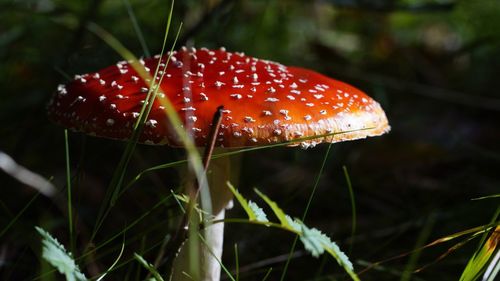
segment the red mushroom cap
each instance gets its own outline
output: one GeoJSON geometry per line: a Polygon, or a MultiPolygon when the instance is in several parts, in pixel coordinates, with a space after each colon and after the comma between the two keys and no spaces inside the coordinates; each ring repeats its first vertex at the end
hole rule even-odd
{"type": "MultiPolygon", "coordinates": [[[[160,72],[155,79],[164,74],[160,90],[149,115],[139,141],[148,144],[160,144],[181,145],[172,128],[159,99],[168,97],[177,111],[188,133],[192,135],[197,145],[203,146],[207,140],[213,116],[219,106],[224,106],[224,113],[216,145],[227,147],[251,146],[282,142],[306,137],[337,133],[329,136],[302,142],[305,147],[321,142],[336,142],[380,135],[390,130],[384,111],[378,103],[357,88],[306,69],[295,67],[287,67],[275,62],[255,58],[239,53],[228,52],[223,48],[216,50],[184,48],[173,53],[165,73],[160,72]]],[[[138,117],[149,89],[129,63],[123,61],[94,73],[75,76],[75,80],[65,85],[60,85],[49,106],[49,117],[54,121],[68,128],[97,136],[115,139],[128,139],[131,135],[134,123],[138,117]]],[[[158,63],[165,64],[168,56],[139,60],[146,70],[153,76],[158,63]]]]}

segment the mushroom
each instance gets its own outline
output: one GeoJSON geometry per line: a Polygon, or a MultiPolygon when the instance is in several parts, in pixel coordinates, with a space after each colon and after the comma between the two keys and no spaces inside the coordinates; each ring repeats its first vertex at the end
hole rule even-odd
{"type": "MultiPolygon", "coordinates": [[[[223,115],[214,146],[229,148],[265,145],[287,141],[292,146],[311,147],[323,142],[338,142],[385,134],[390,128],[384,112],[379,104],[357,88],[307,69],[296,67],[288,67],[278,63],[248,56],[243,53],[229,52],[222,48],[216,50],[187,48],[172,52],[165,73],[154,73],[157,64],[167,64],[167,56],[141,59],[144,69],[156,79],[163,75],[159,93],[147,118],[139,142],[146,144],[182,146],[166,116],[161,100],[168,98],[176,109],[187,133],[191,135],[196,145],[202,147],[206,145],[211,127],[212,118],[218,107],[224,106],[223,115]]],[[[122,61],[96,72],[77,76],[68,85],[59,85],[56,93],[50,103],[48,109],[50,119],[67,128],[96,136],[124,140],[130,138],[132,129],[149,90],[147,85],[127,61],[122,61]]],[[[224,209],[232,197],[226,187],[212,187],[213,215],[219,219],[224,218],[224,209]]],[[[202,280],[218,280],[220,275],[219,263],[212,258],[207,275],[202,280]]],[[[222,250],[223,224],[210,226],[217,232],[218,249],[212,250],[220,257],[222,250]]]]}

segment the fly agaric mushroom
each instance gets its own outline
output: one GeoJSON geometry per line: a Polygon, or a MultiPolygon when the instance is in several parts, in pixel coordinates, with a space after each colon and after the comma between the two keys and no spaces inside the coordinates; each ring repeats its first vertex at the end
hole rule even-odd
{"type": "MultiPolygon", "coordinates": [[[[205,146],[208,139],[213,115],[219,106],[224,106],[224,113],[217,135],[215,145],[219,147],[239,147],[263,145],[288,141],[291,146],[300,145],[305,148],[324,142],[337,142],[381,135],[390,129],[384,112],[378,103],[357,88],[307,69],[285,66],[275,62],[254,58],[241,53],[228,52],[223,48],[216,50],[188,48],[173,52],[164,74],[161,70],[153,79],[161,80],[160,91],[148,116],[139,142],[146,144],[182,146],[166,116],[161,100],[168,98],[175,108],[187,132],[198,146],[205,146]],[[304,140],[299,139],[315,136],[319,138],[304,140]]],[[[49,105],[49,117],[62,126],[92,135],[114,139],[127,140],[131,136],[134,123],[138,117],[149,90],[146,84],[128,62],[122,61],[97,72],[75,76],[75,80],[66,85],[60,85],[49,105]]],[[[224,217],[224,209],[231,197],[230,192],[219,187],[219,193],[211,191],[212,201],[221,201],[213,205],[213,214],[219,219],[224,217]]],[[[145,69],[152,77],[159,62],[165,66],[168,56],[139,60],[145,69]]],[[[210,273],[202,280],[218,280],[220,272],[217,261],[212,261],[215,273],[210,273]]],[[[223,228],[219,227],[220,237],[219,248],[222,244],[223,228]]],[[[220,255],[222,250],[213,250],[220,255]]]]}

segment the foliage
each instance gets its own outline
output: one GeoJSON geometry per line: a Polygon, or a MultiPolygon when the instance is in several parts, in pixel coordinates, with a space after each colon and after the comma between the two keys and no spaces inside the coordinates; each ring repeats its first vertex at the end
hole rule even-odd
{"type": "MultiPolygon", "coordinates": [[[[407,278],[417,280],[453,280],[483,277],[485,272],[498,270],[498,258],[484,234],[497,226],[498,222],[487,222],[500,203],[498,195],[500,158],[498,120],[500,97],[498,71],[500,67],[500,2],[496,0],[385,0],[369,1],[335,0],[318,1],[290,0],[253,1],[249,0],[184,0],[175,2],[171,30],[176,31],[183,24],[177,44],[213,48],[222,47],[290,65],[309,68],[359,87],[381,103],[393,129],[389,135],[360,141],[335,144],[321,177],[306,222],[330,233],[352,259],[353,266],[364,280],[387,280],[407,278]],[[436,219],[426,238],[438,242],[418,241],[429,216],[436,219]],[[349,169],[349,184],[342,172],[343,165],[349,169]],[[418,260],[403,254],[418,251],[418,260]],[[419,249],[417,241],[430,246],[419,249]]],[[[186,179],[187,153],[180,149],[139,145],[126,154],[130,161],[126,169],[117,168],[127,144],[68,132],[67,142],[63,137],[63,129],[47,120],[45,107],[58,85],[78,74],[95,71],[124,58],[86,26],[100,26],[137,57],[160,53],[171,1],[122,0],[114,1],[17,0],[0,3],[0,150],[22,167],[47,179],[56,188],[45,195],[0,170],[0,257],[2,261],[1,280],[50,280],[57,271],[32,250],[40,238],[33,234],[33,225],[44,225],[68,250],[51,244],[53,249],[68,255],[87,274],[106,274],[106,279],[140,280],[152,274],[133,257],[135,252],[154,264],[163,273],[162,263],[168,250],[164,245],[165,236],[176,232],[182,212],[173,194],[180,194],[186,179]],[[124,187],[107,213],[98,232],[91,239],[101,208],[106,208],[105,195],[116,171],[123,172],[124,187]],[[96,273],[95,268],[108,270],[96,273]]],[[[293,237],[282,231],[255,231],[248,224],[285,226],[302,233],[302,223],[292,218],[300,217],[326,150],[324,146],[303,150],[275,146],[264,149],[250,148],[223,152],[215,157],[231,157],[242,169],[230,178],[248,202],[247,208],[254,216],[226,230],[227,245],[238,244],[239,280],[278,280],[293,237]],[[250,189],[254,186],[269,187],[264,193],[280,202],[279,206],[269,205],[250,189]],[[273,218],[278,211],[286,210],[291,216],[273,218]]],[[[332,264],[338,262],[324,254],[318,260],[302,249],[295,251],[286,280],[343,280],[345,273],[332,264]]],[[[308,248],[322,251],[316,242],[323,236],[306,231],[308,248]]],[[[226,247],[223,262],[231,272],[237,265],[226,247]]],[[[240,208],[228,212],[228,216],[243,217],[240,208]]],[[[169,36],[165,45],[168,49],[174,44],[174,36],[169,36]]]]}
{"type": "Polygon", "coordinates": [[[42,249],[42,257],[53,266],[62,274],[64,275],[67,281],[84,281],[88,279],[85,276],[80,270],[78,266],[72,256],[71,253],[67,252],[63,245],[62,245],[46,231],[40,227],[36,227],[37,232],[41,235],[43,248],[42,249]]]}
{"type": "Polygon", "coordinates": [[[255,188],[255,191],[266,203],[272,210],[280,222],[279,224],[271,223],[262,209],[256,203],[247,200],[228,182],[227,184],[230,189],[246,212],[250,221],[255,221],[267,226],[279,227],[290,232],[296,233],[300,238],[306,250],[313,256],[317,258],[326,251],[337,260],[338,264],[350,275],[353,280],[360,280],[353,271],[353,266],[346,255],[342,252],[336,243],[334,242],[327,236],[316,228],[310,228],[298,219],[292,219],[282,211],[278,204],[255,188]]]}
{"type": "Polygon", "coordinates": [[[499,244],[500,240],[500,226],[497,226],[493,231],[488,239],[483,244],[478,251],[474,253],[474,254],[469,261],[460,278],[460,281],[473,281],[483,277],[483,273],[485,277],[481,280],[494,280],[498,270],[494,271],[493,268],[498,266],[499,261],[494,262],[493,258],[500,250],[499,244]],[[485,273],[489,261],[492,261],[491,265],[492,269],[487,276],[485,273]]]}

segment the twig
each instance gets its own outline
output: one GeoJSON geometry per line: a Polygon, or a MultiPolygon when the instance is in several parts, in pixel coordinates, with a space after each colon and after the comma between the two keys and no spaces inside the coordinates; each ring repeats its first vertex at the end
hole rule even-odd
{"type": "MultiPolygon", "coordinates": [[[[174,259],[179,253],[182,245],[187,237],[188,229],[192,210],[194,209],[200,189],[200,184],[196,180],[195,185],[195,189],[190,197],[189,204],[183,217],[182,221],[177,230],[173,238],[169,242],[167,249],[166,266],[171,274],[174,259]]],[[[210,134],[206,145],[202,163],[205,171],[207,170],[215,145],[217,139],[217,135],[220,127],[223,115],[223,106],[219,106],[214,114],[210,134]]]]}

